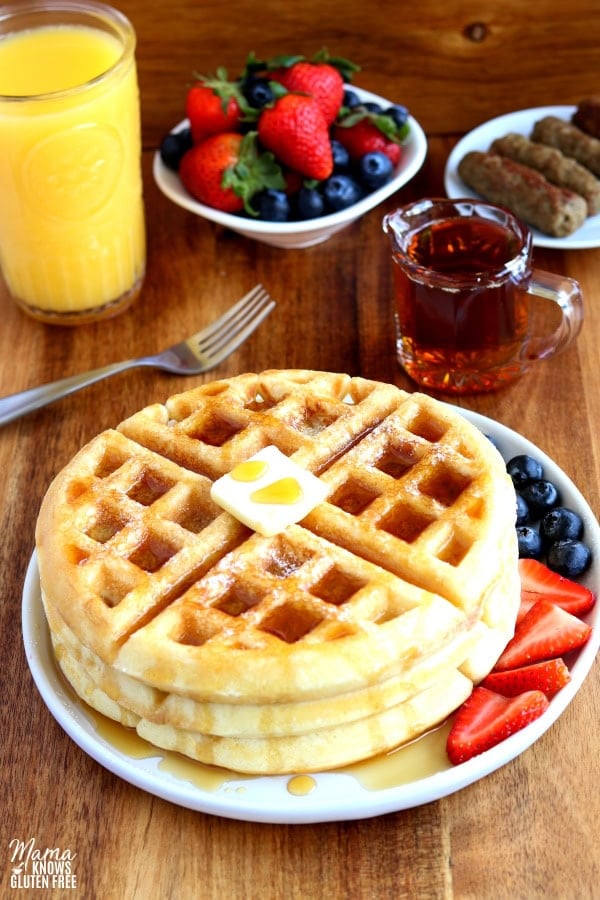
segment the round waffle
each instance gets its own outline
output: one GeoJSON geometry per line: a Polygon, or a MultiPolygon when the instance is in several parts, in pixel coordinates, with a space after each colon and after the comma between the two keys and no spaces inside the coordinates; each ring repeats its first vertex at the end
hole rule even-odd
{"type": "Polygon", "coordinates": [[[408,394],[393,386],[333,373],[271,370],[206,384],[143,410],[88,443],[56,478],[42,503],[36,537],[43,597],[58,662],[79,695],[104,713],[132,726],[154,744],[240,771],[273,773],[336,767],[392,748],[434,726],[449,714],[492,667],[513,631],[519,599],[514,491],[501,458],[489,440],[451,408],[420,394],[408,394]],[[328,496],[301,521],[268,538],[252,531],[210,499],[212,482],[270,444],[327,484],[328,496]]]}

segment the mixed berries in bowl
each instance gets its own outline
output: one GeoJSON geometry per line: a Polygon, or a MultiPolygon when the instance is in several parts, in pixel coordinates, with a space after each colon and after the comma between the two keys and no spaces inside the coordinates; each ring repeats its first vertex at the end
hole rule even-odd
{"type": "Polygon", "coordinates": [[[161,190],[178,205],[248,237],[280,247],[304,247],[319,243],[368,212],[409,181],[422,166],[427,150],[425,135],[406,107],[351,85],[356,66],[345,60],[333,59],[323,50],[311,59],[295,55],[259,61],[251,53],[239,78],[229,79],[226,70],[219,69],[214,77],[199,76],[185,96],[185,119],[164,137],[154,160],[154,177],[161,190]]]}

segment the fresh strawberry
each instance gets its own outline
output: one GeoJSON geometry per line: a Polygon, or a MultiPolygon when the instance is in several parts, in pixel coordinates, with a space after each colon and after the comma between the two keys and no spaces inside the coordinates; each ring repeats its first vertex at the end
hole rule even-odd
{"type": "Polygon", "coordinates": [[[384,153],[394,165],[398,165],[401,155],[401,142],[405,134],[405,128],[399,128],[391,117],[384,114],[372,113],[362,107],[358,107],[339,121],[334,128],[333,137],[345,147],[353,161],[359,161],[365,154],[378,151],[384,153]]]}
{"type": "Polygon", "coordinates": [[[310,96],[286,92],[275,100],[274,104],[263,109],[258,120],[258,135],[262,144],[269,150],[285,165],[307,178],[319,180],[327,179],[333,171],[333,158],[327,124],[316,101],[310,96]]]}
{"type": "Polygon", "coordinates": [[[521,597],[516,619],[516,624],[519,624],[535,603],[541,598],[540,595],[527,594],[521,590],[521,597]]]}
{"type": "Polygon", "coordinates": [[[484,687],[477,686],[456,713],[447,740],[447,754],[452,764],[459,764],[491,748],[539,717],[548,707],[549,701],[541,691],[535,690],[523,693],[516,697],[505,697],[484,687]]]}
{"type": "Polygon", "coordinates": [[[283,189],[285,184],[280,168],[273,159],[271,153],[258,153],[255,131],[243,136],[237,133],[222,133],[210,136],[201,143],[192,147],[182,158],[179,173],[182,182],[192,196],[209,206],[225,212],[239,212],[244,209],[251,214],[256,214],[251,205],[251,200],[255,193],[265,188],[283,189]]]}
{"type": "Polygon", "coordinates": [[[244,200],[229,187],[225,188],[223,184],[225,173],[235,168],[239,160],[242,136],[234,133],[224,133],[209,137],[189,150],[181,160],[179,172],[182,183],[192,196],[207,205],[226,212],[240,212],[244,207],[244,200]]]}
{"type": "Polygon", "coordinates": [[[504,671],[493,671],[481,682],[481,686],[506,696],[514,696],[530,690],[541,690],[549,699],[570,681],[570,676],[568,668],[562,659],[558,658],[537,663],[532,665],[504,671]]]}
{"type": "Polygon", "coordinates": [[[566,653],[583,645],[589,637],[593,628],[548,600],[542,599],[536,602],[517,625],[514,634],[494,667],[495,671],[503,671],[520,667],[535,662],[561,656],[566,653]]]}
{"type": "Polygon", "coordinates": [[[583,585],[558,574],[542,563],[534,559],[520,559],[519,564],[519,573],[521,581],[521,591],[522,601],[531,603],[543,598],[552,602],[574,615],[582,616],[592,608],[596,599],[592,591],[583,585]]]}
{"type": "Polygon", "coordinates": [[[345,79],[349,80],[354,72],[359,68],[348,60],[329,57],[328,51],[324,48],[310,60],[300,56],[287,56],[274,58],[267,65],[269,77],[285,86],[289,92],[303,93],[313,96],[322,110],[326,122],[329,126],[334,122],[342,106],[345,87],[345,79]]]}
{"type": "Polygon", "coordinates": [[[277,70],[272,73],[271,77],[286,87],[288,91],[307,94],[313,97],[320,107],[326,122],[329,126],[335,120],[342,105],[344,90],[344,82],[342,76],[336,68],[326,63],[317,64],[306,61],[296,62],[291,68],[277,70]]]}
{"type": "Polygon", "coordinates": [[[199,143],[211,134],[236,131],[238,128],[243,114],[244,98],[237,83],[228,81],[226,69],[218,69],[215,77],[199,76],[198,82],[191,87],[187,93],[185,105],[186,114],[189,120],[194,142],[199,143]]]}

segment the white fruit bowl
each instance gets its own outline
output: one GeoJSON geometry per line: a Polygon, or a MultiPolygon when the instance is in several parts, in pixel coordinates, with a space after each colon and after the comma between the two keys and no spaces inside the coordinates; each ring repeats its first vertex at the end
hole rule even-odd
{"type": "MultiPolygon", "coordinates": [[[[424,131],[416,120],[411,115],[409,119],[410,133],[402,147],[402,154],[394,176],[389,182],[346,209],[314,219],[282,223],[259,220],[223,212],[196,201],[184,187],[177,174],[164,165],[158,151],[155,155],[153,165],[153,175],[160,190],[172,201],[183,208],[249,238],[280,248],[305,248],[323,242],[367,213],[410,181],[421,168],[427,154],[427,141],[424,131]]],[[[384,107],[391,106],[393,102],[352,85],[352,90],[363,101],[379,102],[384,107]]],[[[187,119],[179,123],[172,131],[176,132],[186,127],[190,124],[187,119]]]]}

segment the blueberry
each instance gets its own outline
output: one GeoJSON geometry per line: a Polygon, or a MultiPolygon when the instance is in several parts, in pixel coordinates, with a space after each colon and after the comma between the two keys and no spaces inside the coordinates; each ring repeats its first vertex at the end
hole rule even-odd
{"type": "Polygon", "coordinates": [[[343,97],[343,101],[342,105],[347,108],[351,109],[361,104],[360,100],[356,93],[350,89],[346,88],[344,92],[343,97]]]}
{"type": "Polygon", "coordinates": [[[543,478],[543,469],[541,464],[529,455],[523,454],[511,458],[507,464],[507,471],[513,481],[514,486],[518,490],[525,485],[530,482],[539,480],[543,478]]]}
{"type": "Polygon", "coordinates": [[[385,114],[391,118],[400,130],[406,123],[409,117],[409,111],[404,105],[396,104],[384,110],[385,114]]]}
{"type": "Polygon", "coordinates": [[[257,194],[253,199],[252,204],[258,212],[260,218],[264,220],[280,222],[284,222],[289,220],[291,212],[290,202],[288,197],[284,191],[273,189],[265,189],[257,194]]]}
{"type": "Polygon", "coordinates": [[[529,520],[529,508],[527,503],[523,497],[518,493],[516,496],[516,525],[518,526],[525,525],[529,520]]]}
{"type": "Polygon", "coordinates": [[[519,558],[530,558],[539,559],[542,552],[542,541],[537,531],[528,525],[518,526],[516,530],[518,542],[519,558]]]}
{"type": "Polygon", "coordinates": [[[331,141],[331,145],[334,168],[334,173],[348,172],[350,168],[350,159],[348,151],[340,142],[335,139],[331,141]]]}
{"type": "Polygon", "coordinates": [[[302,187],[297,194],[297,208],[298,214],[301,219],[312,219],[323,215],[325,203],[323,198],[319,191],[315,188],[302,187]]]}
{"type": "Polygon", "coordinates": [[[544,515],[540,523],[540,535],[546,544],[550,544],[561,540],[577,540],[582,536],[583,530],[583,522],[580,516],[574,511],[564,507],[556,507],[544,515]]]}
{"type": "Polygon", "coordinates": [[[539,518],[547,512],[558,505],[560,501],[559,493],[555,485],[548,480],[540,479],[527,484],[519,491],[527,503],[533,518],[539,518]]]}
{"type": "Polygon", "coordinates": [[[184,128],[177,132],[173,132],[166,135],[162,140],[160,146],[160,156],[165,166],[174,171],[178,171],[180,162],[183,156],[192,146],[192,136],[190,128],[184,128]]]}
{"type": "Polygon", "coordinates": [[[360,181],[368,188],[372,190],[379,188],[388,182],[391,178],[393,174],[393,164],[387,155],[379,151],[366,153],[360,160],[358,167],[360,181]]]}
{"type": "Polygon", "coordinates": [[[261,109],[266,105],[274,100],[273,92],[267,78],[251,77],[244,82],[243,89],[243,93],[250,106],[261,109]]]}
{"type": "Polygon", "coordinates": [[[583,573],[589,567],[592,555],[589,547],[581,541],[575,540],[560,540],[553,544],[548,551],[547,558],[548,567],[559,574],[572,579],[583,573]]]}
{"type": "Polygon", "coordinates": [[[383,106],[380,103],[372,101],[366,101],[361,104],[365,110],[369,112],[374,114],[379,115],[383,114],[384,110],[383,106]]]}
{"type": "Polygon", "coordinates": [[[347,175],[341,174],[334,174],[325,181],[323,191],[326,202],[331,211],[337,211],[345,209],[359,201],[363,194],[359,185],[354,179],[347,175]]]}

